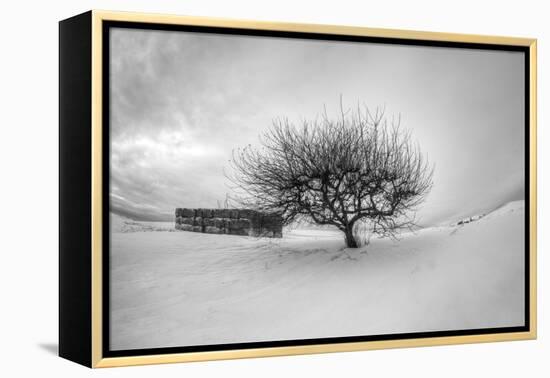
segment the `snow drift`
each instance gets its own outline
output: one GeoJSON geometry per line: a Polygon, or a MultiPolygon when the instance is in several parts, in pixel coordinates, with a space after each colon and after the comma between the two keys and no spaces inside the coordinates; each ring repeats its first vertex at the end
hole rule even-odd
{"type": "Polygon", "coordinates": [[[260,239],[228,235],[215,235],[187,232],[153,232],[159,230],[171,230],[170,225],[128,221],[112,216],[111,265],[111,349],[125,349],[366,335],[519,326],[524,324],[524,201],[516,201],[470,223],[455,226],[430,228],[402,236],[400,242],[373,238],[368,248],[345,249],[341,232],[329,230],[295,230],[285,233],[283,239],[260,239]]]}

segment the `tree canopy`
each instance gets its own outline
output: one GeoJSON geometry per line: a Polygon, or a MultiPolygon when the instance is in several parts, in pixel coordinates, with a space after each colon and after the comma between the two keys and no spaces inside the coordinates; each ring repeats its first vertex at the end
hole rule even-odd
{"type": "Polygon", "coordinates": [[[412,142],[410,131],[402,130],[400,117],[393,118],[388,122],[382,109],[371,112],[366,106],[344,111],[342,105],[337,119],[330,119],[325,111],[322,116],[312,120],[305,120],[298,126],[285,118],[275,120],[272,126],[260,137],[261,147],[257,148],[250,146],[233,151],[232,161],[233,174],[230,178],[241,193],[239,201],[248,207],[281,214],[286,225],[299,220],[306,220],[321,225],[332,225],[344,232],[347,247],[357,247],[359,243],[355,232],[357,224],[365,224],[372,234],[394,237],[399,230],[412,227],[415,223],[415,211],[430,191],[432,184],[433,169],[417,144],[412,142]]]}

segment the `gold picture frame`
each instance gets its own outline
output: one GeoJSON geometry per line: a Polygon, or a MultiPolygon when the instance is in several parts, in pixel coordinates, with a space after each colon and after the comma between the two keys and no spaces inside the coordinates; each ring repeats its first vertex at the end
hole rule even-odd
{"type": "Polygon", "coordinates": [[[60,23],[60,76],[61,179],[60,223],[60,292],[60,356],[91,367],[106,367],[275,356],[456,344],[536,339],[537,330],[536,263],[537,191],[537,146],[536,63],[537,39],[372,28],[364,27],[268,22],[168,15],[102,11],[94,10],[60,23]],[[104,123],[103,72],[104,25],[108,22],[124,22],[140,24],[180,25],[262,31],[267,32],[310,33],[322,35],[367,37],[432,42],[523,47],[528,55],[528,82],[529,166],[529,215],[528,286],[528,327],[525,331],[511,332],[349,342],[218,350],[192,352],[122,356],[105,356],[103,347],[104,329],[109,326],[103,323],[104,290],[103,279],[104,270],[103,259],[105,235],[103,227],[104,209],[104,123]],[[90,143],[88,148],[90,167],[83,174],[90,178],[81,185],[90,189],[84,193],[69,180],[63,180],[77,170],[83,170],[82,166],[70,168],[63,144],[80,137],[83,143],[90,143]],[[70,220],[68,208],[83,201],[89,223],[76,224],[70,220]],[[82,72],[67,73],[69,61],[79,60],[89,72],[89,77],[83,77],[82,72]],[[82,126],[82,132],[68,129],[77,127],[76,123],[89,122],[89,126],[82,126]],[[83,108],[79,114],[69,113],[76,106],[83,108]],[[75,302],[75,297],[80,290],[83,302],[75,302]],[[76,82],[79,86],[82,97],[73,91],[76,82]],[[68,270],[76,271],[80,277],[74,277],[68,270]],[[83,312],[89,315],[74,321],[83,312]],[[74,237],[65,242],[70,232],[74,237]],[[81,49],[86,49],[89,53],[83,55],[81,49]],[[85,345],[77,351],[79,342],[85,345]],[[70,255],[81,254],[81,258],[70,255]],[[77,38],[82,33],[82,41],[77,38]]]}

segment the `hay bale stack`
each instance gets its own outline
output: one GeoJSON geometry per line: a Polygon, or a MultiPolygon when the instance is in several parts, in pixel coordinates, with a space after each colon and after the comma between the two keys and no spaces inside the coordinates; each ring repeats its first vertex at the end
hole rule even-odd
{"type": "Polygon", "coordinates": [[[247,236],[260,237],[282,237],[282,218],[276,214],[264,213],[249,209],[203,209],[176,208],[175,213],[175,222],[177,230],[216,234],[223,234],[247,236]]]}

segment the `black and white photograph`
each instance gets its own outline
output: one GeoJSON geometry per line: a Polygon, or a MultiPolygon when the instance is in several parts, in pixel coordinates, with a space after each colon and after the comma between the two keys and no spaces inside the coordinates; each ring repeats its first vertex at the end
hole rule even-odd
{"type": "Polygon", "coordinates": [[[526,325],[526,254],[528,234],[528,129],[526,125],[526,53],[512,49],[331,38],[230,33],[208,30],[165,30],[127,26],[108,29],[108,212],[108,349],[115,351],[296,341],[334,340],[462,332],[478,332],[520,329],[526,325]]]}

